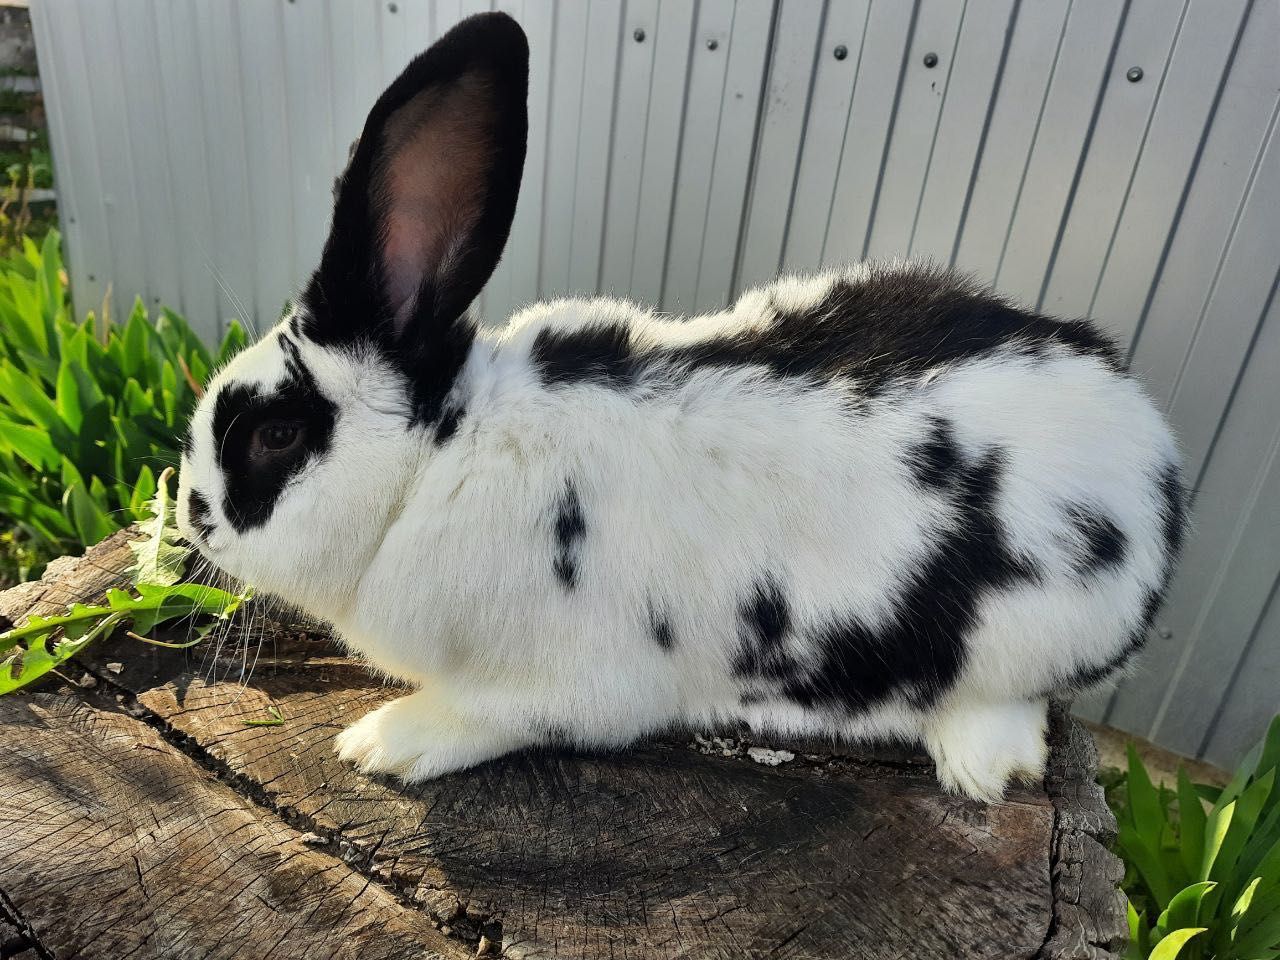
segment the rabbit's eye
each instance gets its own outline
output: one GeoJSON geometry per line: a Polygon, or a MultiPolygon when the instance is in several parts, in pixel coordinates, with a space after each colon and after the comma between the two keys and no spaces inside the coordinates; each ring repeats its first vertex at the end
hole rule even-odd
{"type": "Polygon", "coordinates": [[[283,420],[268,420],[257,426],[253,434],[252,445],[259,451],[281,452],[291,449],[300,441],[302,432],[301,424],[297,421],[283,420]]]}

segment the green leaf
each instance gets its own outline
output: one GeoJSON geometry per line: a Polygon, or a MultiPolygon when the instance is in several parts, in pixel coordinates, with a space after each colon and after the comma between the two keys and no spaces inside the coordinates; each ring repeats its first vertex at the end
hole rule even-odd
{"type": "Polygon", "coordinates": [[[56,469],[62,458],[47,433],[37,428],[0,420],[0,449],[10,450],[37,470],[51,470],[56,469]]]}
{"type": "Polygon", "coordinates": [[[155,496],[151,503],[152,517],[141,525],[144,538],[128,544],[136,557],[131,573],[134,583],[165,586],[176,584],[181,578],[190,549],[179,544],[177,532],[173,529],[175,505],[169,493],[168,485],[174,471],[168,467],[160,476],[155,496]]]}
{"type": "Polygon", "coordinates": [[[1167,821],[1163,804],[1159,792],[1152,783],[1143,764],[1131,742],[1127,745],[1128,761],[1128,793],[1133,824],[1137,831],[1152,844],[1158,844],[1167,821]]]}
{"type": "Polygon", "coordinates": [[[1174,931],[1158,943],[1150,954],[1149,960],[1174,960],[1180,953],[1183,947],[1193,938],[1204,932],[1207,928],[1193,928],[1174,931]]]}
{"type": "Polygon", "coordinates": [[[77,534],[84,544],[96,544],[116,530],[110,516],[86,489],[83,484],[73,484],[68,491],[71,515],[77,534]]]}
{"type": "Polygon", "coordinates": [[[1157,921],[1157,929],[1164,935],[1181,928],[1194,927],[1198,921],[1201,903],[1206,894],[1217,886],[1214,881],[1201,881],[1184,888],[1171,898],[1168,908],[1163,911],[1157,921]]]}
{"type": "Polygon", "coordinates": [[[270,719],[242,719],[242,724],[249,726],[277,726],[285,724],[285,719],[279,708],[273,705],[267,706],[267,711],[270,715],[270,719]]]}
{"type": "Polygon", "coordinates": [[[1179,766],[1178,775],[1178,786],[1180,829],[1180,853],[1185,871],[1188,877],[1196,877],[1201,875],[1201,863],[1204,853],[1204,840],[1207,818],[1202,802],[1184,767],[1179,766]]]}

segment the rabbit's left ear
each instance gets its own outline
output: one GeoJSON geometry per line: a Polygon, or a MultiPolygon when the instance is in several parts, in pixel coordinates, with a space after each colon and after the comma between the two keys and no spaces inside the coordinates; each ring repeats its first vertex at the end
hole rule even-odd
{"type": "Polygon", "coordinates": [[[319,341],[345,341],[361,335],[389,343],[408,364],[426,361],[447,343],[449,331],[484,286],[501,256],[515,210],[526,147],[528,50],[523,30],[505,13],[475,15],[459,24],[412,62],[374,105],[337,191],[331,233],[306,298],[310,312],[308,334],[319,341]]]}

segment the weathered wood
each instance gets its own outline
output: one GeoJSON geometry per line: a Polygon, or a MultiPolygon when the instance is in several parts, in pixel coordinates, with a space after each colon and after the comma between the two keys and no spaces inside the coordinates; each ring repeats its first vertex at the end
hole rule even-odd
{"type": "MultiPolygon", "coordinates": [[[[234,786],[230,800],[253,813],[269,837],[284,829],[273,816],[314,837],[373,881],[369,889],[420,907],[461,950],[490,946],[512,958],[967,957],[1103,960],[1116,952],[1124,935],[1117,862],[1104,846],[1115,826],[1092,781],[1092,743],[1061,709],[1052,717],[1052,766],[1044,788],[1013,790],[1005,804],[986,806],[942,794],[925,758],[900,750],[832,750],[830,744],[791,744],[798,758],[773,768],[751,762],[741,738],[725,749],[675,739],[598,757],[554,751],[521,754],[414,788],[357,774],[334,757],[331,740],[344,724],[396,694],[324,644],[274,632],[247,685],[216,677],[227,671],[200,652],[180,653],[117,640],[84,658],[101,685],[234,786]],[[267,705],[279,707],[287,721],[281,726],[245,726],[268,716],[267,705]]],[[[99,590],[128,558],[121,541],[96,547],[82,566],[64,565],[35,604],[61,603],[99,590]]],[[[187,820],[208,821],[209,836],[224,836],[219,817],[193,812],[187,820]]],[[[187,758],[191,778],[229,794],[187,758]]],[[[88,754],[82,737],[63,740],[62,751],[88,754]]],[[[72,760],[55,754],[42,762],[52,770],[72,760]]],[[[82,858],[84,840],[61,837],[82,858]]],[[[74,713],[48,726],[74,729],[74,713]]],[[[41,931],[58,920],[40,908],[41,931]]],[[[303,956],[277,946],[273,957],[303,956]]],[[[0,890],[11,887],[0,867],[0,890]]]]}
{"type": "Polygon", "coordinates": [[[186,957],[265,958],[305,956],[366,958],[459,957],[464,953],[446,940],[420,915],[331,855],[309,847],[295,831],[242,798],[164,740],[146,724],[123,713],[99,709],[77,699],[47,695],[0,700],[0,888],[35,932],[36,942],[55,957],[186,957]]]}

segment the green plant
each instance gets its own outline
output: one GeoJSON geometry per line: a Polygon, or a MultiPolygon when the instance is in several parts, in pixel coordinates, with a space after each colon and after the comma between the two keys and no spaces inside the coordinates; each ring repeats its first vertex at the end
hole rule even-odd
{"type": "MultiPolygon", "coordinates": [[[[173,647],[189,647],[201,641],[212,627],[227,620],[253,595],[249,589],[237,594],[200,584],[180,582],[190,549],[179,544],[173,525],[173,504],[167,489],[172,470],[161,473],[155,497],[150,501],[151,519],[142,525],[143,538],[130,544],[136,558],[130,574],[134,590],[108,590],[105,604],[73,604],[65,614],[48,617],[32,616],[27,622],[0,635],[0,695],[16,690],[46,675],[77,654],[96,639],[109,636],[124,623],[132,620],[131,636],[148,643],[173,647]],[[196,630],[191,641],[175,644],[141,637],[165,621],[209,616],[213,621],[196,630]]],[[[283,717],[273,713],[273,719],[262,724],[284,723],[283,717]]]]}
{"type": "Polygon", "coordinates": [[[1193,784],[1185,770],[1180,768],[1176,791],[1155,786],[1131,744],[1127,775],[1109,791],[1119,824],[1118,848],[1125,860],[1131,942],[1126,958],[1137,960],[1269,960],[1280,957],[1280,784],[1280,715],[1272,723],[1264,742],[1247,758],[1229,784],[1221,789],[1193,784]]]}
{"type": "Polygon", "coordinates": [[[24,237],[21,252],[0,260],[0,528],[10,533],[0,544],[0,578],[23,579],[38,575],[47,560],[92,544],[118,529],[147,515],[147,503],[156,493],[156,475],[179,461],[179,444],[192,408],[209,373],[246,344],[243,329],[233,322],[216,353],[211,354],[180,316],[165,308],[154,321],[139,300],[124,324],[112,324],[107,311],[78,323],[72,318],[56,231],[49,232],[40,248],[24,237]]]}

